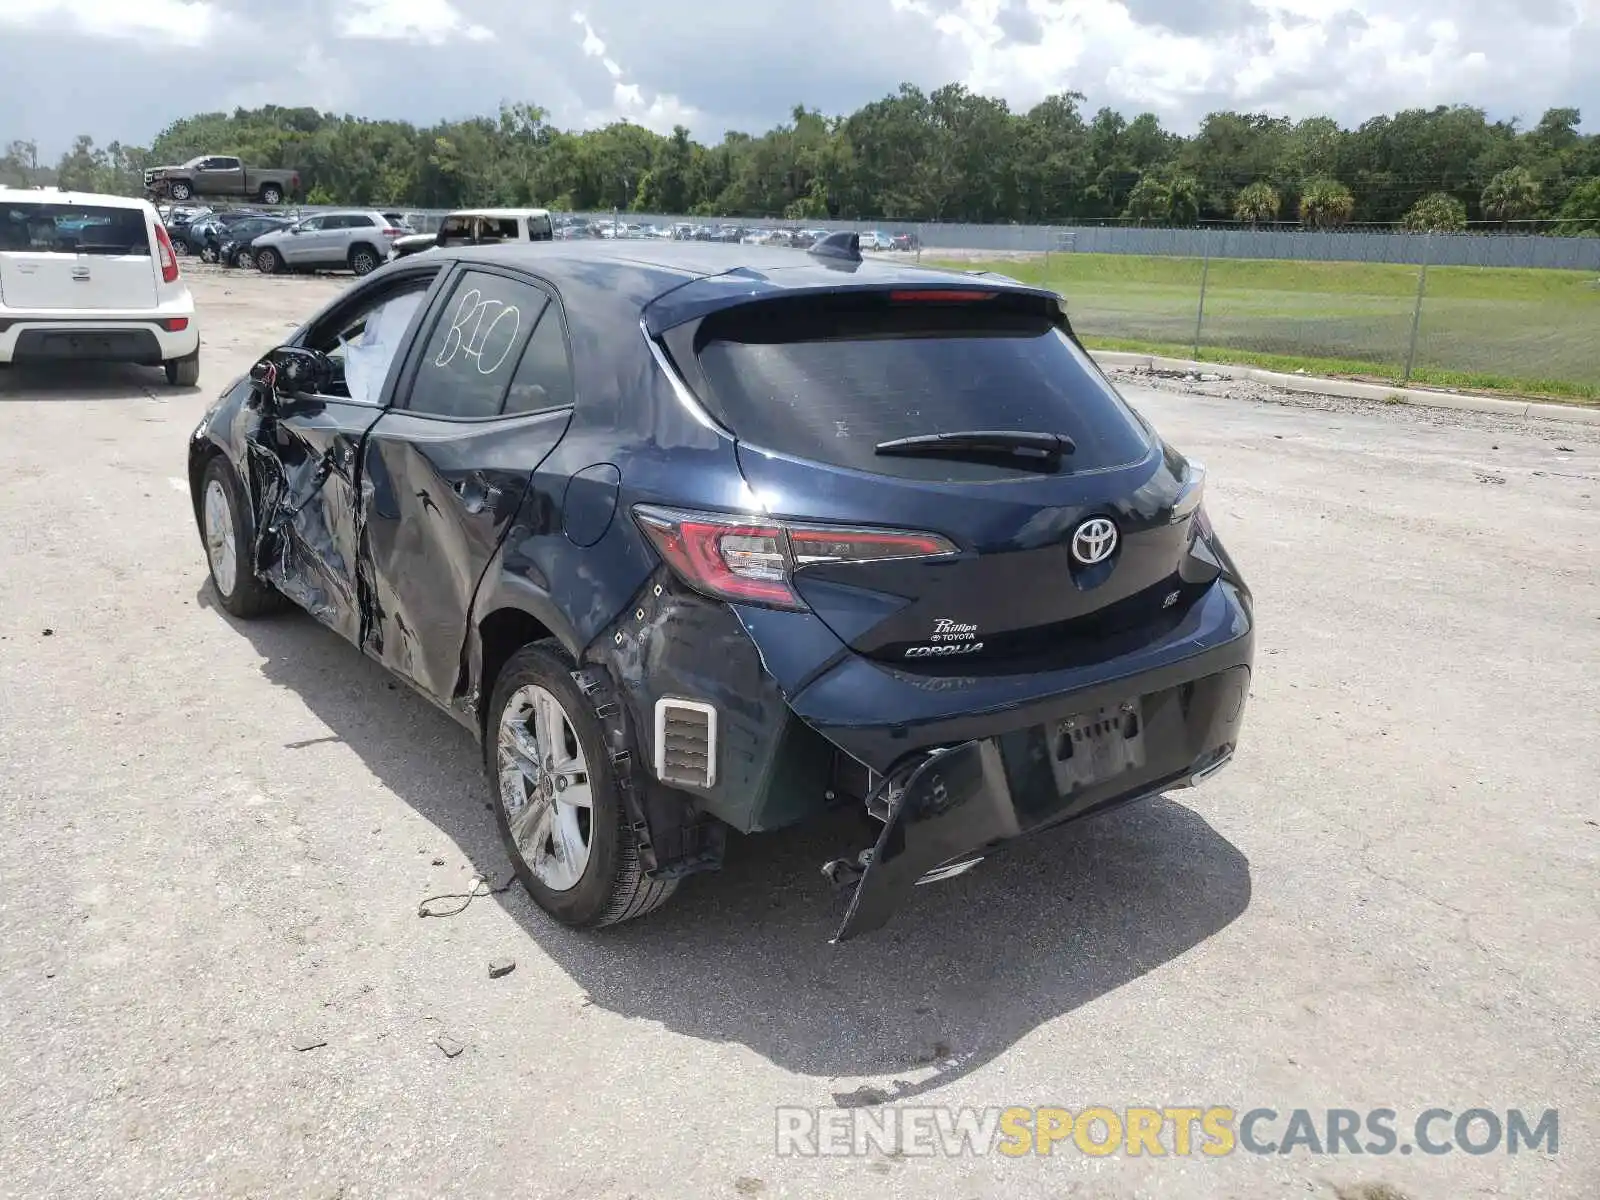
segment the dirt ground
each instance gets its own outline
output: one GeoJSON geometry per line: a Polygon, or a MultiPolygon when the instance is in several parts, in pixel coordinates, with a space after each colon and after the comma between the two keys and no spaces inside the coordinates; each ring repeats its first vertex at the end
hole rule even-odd
{"type": "Polygon", "coordinates": [[[17,1196],[1005,1197],[1463,1200],[1478,1196],[1593,1200],[1600,1179],[1600,438],[1576,425],[1279,396],[1257,388],[1124,379],[1128,396],[1177,444],[1211,468],[1207,510],[1257,592],[1258,657],[1243,746],[1233,765],[1199,788],[1033,841],[919,895],[882,935],[829,947],[840,905],[817,869],[855,835],[832,825],[735,841],[724,873],[692,879],[659,914],[598,935],[555,927],[515,888],[436,920],[417,916],[421,898],[509,877],[470,737],[305,616],[235,623],[212,602],[185,481],[185,440],[213,396],[348,279],[272,279],[187,265],[203,320],[202,387],[173,391],[156,372],[131,369],[0,370],[0,1195],[17,1196]],[[887,1098],[895,1105],[1176,1107],[1396,1110],[1403,1144],[1424,1109],[1559,1110],[1558,1151],[1092,1156],[1065,1142],[1052,1155],[778,1157],[774,1109],[887,1098]],[[491,980],[486,964],[503,956],[517,968],[491,980]]]}

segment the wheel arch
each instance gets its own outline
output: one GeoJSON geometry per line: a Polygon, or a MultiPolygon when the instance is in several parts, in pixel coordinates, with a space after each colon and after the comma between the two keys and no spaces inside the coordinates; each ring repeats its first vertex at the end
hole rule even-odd
{"type": "Polygon", "coordinates": [[[227,459],[232,467],[232,461],[225,447],[210,435],[191,440],[188,458],[188,475],[190,490],[191,506],[197,525],[201,524],[202,482],[206,471],[213,459],[220,457],[227,459]]]}
{"type": "Polygon", "coordinates": [[[548,593],[530,580],[497,569],[481,584],[472,612],[465,649],[464,695],[467,708],[475,715],[474,726],[480,738],[485,735],[490,696],[505,662],[522,646],[542,640],[555,640],[575,662],[581,661],[583,648],[575,629],[548,593]]]}

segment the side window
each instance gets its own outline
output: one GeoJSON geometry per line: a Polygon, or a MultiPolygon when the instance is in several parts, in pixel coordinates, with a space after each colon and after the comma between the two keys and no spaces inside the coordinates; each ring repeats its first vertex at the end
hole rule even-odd
{"type": "Polygon", "coordinates": [[[503,411],[507,414],[537,412],[571,405],[574,400],[571,366],[558,306],[552,302],[546,308],[525,350],[513,376],[503,411]]]}
{"type": "Polygon", "coordinates": [[[499,415],[522,352],[548,301],[546,294],[533,285],[488,272],[468,271],[457,281],[423,350],[407,408],[415,412],[457,418],[485,418],[499,415]]]}
{"type": "Polygon", "coordinates": [[[389,368],[403,345],[406,329],[436,275],[430,272],[375,294],[370,302],[338,313],[312,332],[306,344],[329,355],[336,367],[332,393],[362,403],[378,405],[389,368]]]}
{"type": "Polygon", "coordinates": [[[339,214],[334,214],[325,218],[322,228],[326,230],[332,230],[348,228],[350,224],[350,217],[339,214]]]}
{"type": "Polygon", "coordinates": [[[306,219],[299,223],[299,228],[304,232],[311,232],[321,230],[324,226],[325,217],[315,216],[306,219]]]}
{"type": "Polygon", "coordinates": [[[464,238],[470,236],[471,231],[469,218],[459,217],[447,217],[441,225],[439,235],[446,238],[464,238]]]}

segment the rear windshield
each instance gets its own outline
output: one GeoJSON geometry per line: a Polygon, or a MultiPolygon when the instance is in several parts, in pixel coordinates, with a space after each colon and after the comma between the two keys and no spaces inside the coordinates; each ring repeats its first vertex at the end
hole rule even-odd
{"type": "Polygon", "coordinates": [[[39,253],[150,256],[150,247],[144,212],[140,209],[67,204],[8,201],[0,203],[0,251],[39,253]]]}
{"type": "Polygon", "coordinates": [[[1080,471],[1122,466],[1142,460],[1150,448],[1141,425],[1088,359],[1036,300],[1004,297],[970,303],[892,302],[888,295],[835,300],[822,307],[814,300],[764,302],[708,317],[696,339],[698,360],[710,392],[707,405],[743,441],[781,453],[867,472],[925,479],[975,480],[1005,478],[1038,469],[1030,465],[877,455],[879,442],[922,434],[996,430],[1065,433],[1077,444],[1062,469],[1080,471]]]}

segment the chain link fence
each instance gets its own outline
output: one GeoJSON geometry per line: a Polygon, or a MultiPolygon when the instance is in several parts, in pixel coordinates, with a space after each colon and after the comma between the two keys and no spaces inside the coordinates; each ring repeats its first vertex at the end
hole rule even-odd
{"type": "MultiPolygon", "coordinates": [[[[610,226],[620,236],[665,232],[678,223],[748,233],[798,228],[910,234],[918,261],[993,269],[1054,288],[1065,296],[1074,325],[1094,345],[1238,361],[1450,387],[1493,388],[1591,398],[1600,396],[1600,238],[1515,234],[1414,234],[1384,231],[1286,231],[761,220],[621,212],[554,214],[610,226]]],[[[407,218],[420,231],[435,230],[444,212],[412,209],[407,218]]]]}
{"type": "MultiPolygon", "coordinates": [[[[1407,253],[1400,261],[1378,262],[1091,254],[1072,249],[1000,264],[997,269],[1053,288],[1065,296],[1073,324],[1083,336],[1102,345],[1223,360],[1231,356],[1287,367],[1359,375],[1401,382],[1539,392],[1600,398],[1600,272],[1473,267],[1433,261],[1448,235],[1408,235],[1407,253]]],[[[1221,244],[1234,235],[1211,234],[1221,244]]],[[[972,255],[955,260],[971,266],[972,255]]]]}

